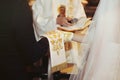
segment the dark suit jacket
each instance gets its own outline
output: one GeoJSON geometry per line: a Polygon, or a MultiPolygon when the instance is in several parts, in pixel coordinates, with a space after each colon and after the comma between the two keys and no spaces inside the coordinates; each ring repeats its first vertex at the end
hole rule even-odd
{"type": "MultiPolygon", "coordinates": [[[[41,45],[36,42],[34,35],[33,27],[32,22],[32,13],[28,5],[27,0],[1,0],[0,3],[0,66],[3,66],[5,69],[3,69],[3,71],[4,73],[4,70],[10,68],[10,66],[12,66],[11,69],[13,69],[12,73],[13,72],[16,71],[12,68],[12,67],[17,68],[21,66],[27,64],[31,64],[36,61],[40,59],[40,57],[47,51],[43,48],[47,48],[49,47],[44,47],[42,46],[47,44],[46,43],[41,45]],[[5,68],[5,66],[9,66],[7,67],[5,68]]],[[[8,71],[6,72],[10,72],[10,71],[8,71]]],[[[0,68],[1,69],[2,71],[2,68],[0,68]]],[[[15,69],[17,70],[19,69],[15,69]]],[[[44,43],[44,40],[43,41],[44,43]]]]}

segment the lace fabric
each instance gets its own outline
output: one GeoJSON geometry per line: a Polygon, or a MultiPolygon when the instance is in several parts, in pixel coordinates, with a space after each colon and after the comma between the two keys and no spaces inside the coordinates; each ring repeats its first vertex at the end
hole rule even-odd
{"type": "MultiPolygon", "coordinates": [[[[101,0],[98,6],[95,14],[93,18],[92,23],[90,26],[88,31],[84,39],[82,44],[86,44],[86,46],[82,46],[83,48],[81,52],[84,55],[82,59],[83,64],[81,63],[79,67],[79,71],[78,74],[71,75],[69,80],[120,80],[119,73],[120,75],[120,36],[119,38],[120,30],[120,22],[119,24],[120,18],[120,10],[119,12],[120,6],[120,0],[114,0],[116,1],[110,0],[101,0]],[[86,50],[83,49],[85,48],[86,50]]],[[[80,61],[78,62],[81,62],[81,58],[80,61]]]]}

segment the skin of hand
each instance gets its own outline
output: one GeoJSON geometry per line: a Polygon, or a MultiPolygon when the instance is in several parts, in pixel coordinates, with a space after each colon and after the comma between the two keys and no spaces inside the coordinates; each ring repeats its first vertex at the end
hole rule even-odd
{"type": "Polygon", "coordinates": [[[73,20],[71,19],[73,18],[67,17],[65,18],[69,21],[73,20]]]}
{"type": "Polygon", "coordinates": [[[72,24],[68,22],[69,21],[65,18],[67,17],[58,17],[57,20],[57,24],[65,26],[65,27],[72,26],[72,24]]]}

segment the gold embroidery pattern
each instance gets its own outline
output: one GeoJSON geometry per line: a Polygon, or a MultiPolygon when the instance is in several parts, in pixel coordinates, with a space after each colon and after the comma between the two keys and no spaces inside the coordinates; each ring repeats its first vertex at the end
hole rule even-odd
{"type": "Polygon", "coordinates": [[[73,18],[74,7],[73,0],[69,0],[68,7],[68,17],[73,18]]]}
{"type": "Polygon", "coordinates": [[[71,41],[72,37],[73,37],[73,33],[71,32],[59,31],[63,34],[65,43],[67,41],[71,41]]]}
{"type": "Polygon", "coordinates": [[[52,32],[48,32],[47,35],[50,39],[50,43],[51,43],[53,47],[52,46],[52,50],[57,52],[58,56],[59,54],[59,52],[62,48],[63,50],[63,45],[62,44],[63,42],[62,37],[60,33],[61,32],[55,31],[50,31],[52,32]]]}

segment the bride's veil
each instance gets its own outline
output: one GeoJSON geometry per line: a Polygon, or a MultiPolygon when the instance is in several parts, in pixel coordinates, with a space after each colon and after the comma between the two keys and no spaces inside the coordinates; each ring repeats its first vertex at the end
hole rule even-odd
{"type": "MultiPolygon", "coordinates": [[[[89,79],[90,73],[90,72],[94,70],[94,67],[93,67],[96,55],[97,49],[99,52],[100,42],[110,41],[113,42],[120,43],[120,37],[118,37],[120,33],[120,21],[119,23],[120,19],[120,0],[114,0],[116,1],[110,0],[100,0],[99,4],[98,5],[97,9],[93,18],[92,21],[91,25],[90,25],[85,37],[84,38],[81,44],[81,54],[83,54],[80,60],[80,63],[78,73],[76,74],[72,73],[69,79],[69,80],[92,80],[90,79],[89,79]]],[[[74,71],[76,69],[73,69],[73,73],[74,71]]]]}

